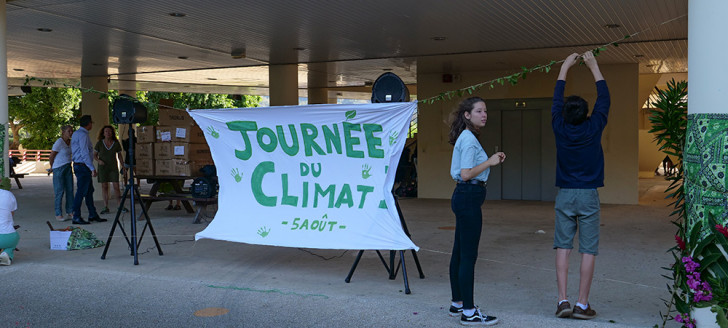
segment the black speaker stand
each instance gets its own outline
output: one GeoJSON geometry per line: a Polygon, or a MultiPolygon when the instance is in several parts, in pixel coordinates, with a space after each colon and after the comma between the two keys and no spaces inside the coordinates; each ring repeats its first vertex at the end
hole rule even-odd
{"type": "Polygon", "coordinates": [[[157,249],[160,256],[164,255],[163,254],[151,221],[143,202],[142,202],[138,186],[134,184],[134,168],[135,164],[134,153],[134,148],[136,141],[131,139],[133,126],[129,123],[129,136],[128,155],[130,163],[126,164],[129,174],[129,178],[124,191],[123,196],[120,201],[116,216],[111,228],[108,239],[101,258],[102,260],[106,258],[107,251],[112,240],[117,224],[121,231],[131,251],[131,254],[134,258],[134,265],[138,265],[138,248],[148,227],[151,233],[157,249]],[[130,240],[119,220],[119,219],[127,199],[129,196],[130,204],[130,208],[129,212],[131,216],[131,238],[130,240]],[[135,200],[140,204],[145,218],[145,225],[142,232],[139,236],[139,240],[137,242],[137,233],[135,207],[135,200]]]}
{"type": "MultiPolygon", "coordinates": [[[[406,270],[405,257],[405,250],[399,250],[400,260],[395,269],[396,250],[390,250],[390,263],[388,266],[380,251],[376,250],[377,254],[389,276],[389,280],[394,280],[401,265],[403,278],[405,289],[405,294],[411,294],[406,270]]],[[[400,221],[402,227],[407,237],[411,239],[411,236],[409,232],[400,207],[398,201],[398,197],[393,194],[396,208],[400,221]]],[[[345,280],[346,283],[350,283],[353,274],[363,254],[364,250],[360,250],[345,280]]],[[[423,272],[415,250],[411,250],[413,258],[418,270],[420,279],[424,279],[425,277],[423,272]]]]}

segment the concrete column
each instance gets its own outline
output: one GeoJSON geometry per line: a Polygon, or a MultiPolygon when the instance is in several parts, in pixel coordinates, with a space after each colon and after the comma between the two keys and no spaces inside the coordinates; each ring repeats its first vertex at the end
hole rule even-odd
{"type": "Polygon", "coordinates": [[[308,104],[328,104],[330,99],[328,96],[328,89],[326,88],[308,88],[308,104]]]}
{"type": "MultiPolygon", "coordinates": [[[[97,142],[98,134],[101,128],[110,123],[109,110],[109,105],[107,97],[99,97],[99,93],[87,92],[82,93],[81,115],[91,115],[94,123],[91,131],[89,131],[89,135],[93,144],[97,142]]],[[[106,77],[81,77],[81,87],[84,89],[91,89],[102,92],[108,92],[108,82],[106,77]]],[[[93,178],[94,188],[94,201],[102,200],[102,194],[101,187],[96,178],[93,178]]]]}
{"type": "Polygon", "coordinates": [[[6,35],[7,29],[6,6],[5,0],[0,3],[0,125],[2,125],[2,129],[0,133],[0,177],[9,177],[8,152],[8,138],[7,138],[9,114],[8,109],[8,98],[7,65],[7,58],[6,35]]]}
{"type": "Polygon", "coordinates": [[[269,66],[270,101],[270,105],[273,106],[298,105],[298,69],[296,64],[289,64],[287,65],[273,65],[269,66]]]}
{"type": "Polygon", "coordinates": [[[309,64],[308,67],[307,83],[308,89],[308,104],[325,104],[329,103],[328,91],[329,91],[327,87],[329,78],[327,72],[327,64],[309,64]]]}
{"type": "Polygon", "coordinates": [[[728,181],[726,163],[728,156],[728,108],[725,104],[726,85],[725,78],[728,73],[728,67],[722,63],[721,56],[728,51],[728,42],[722,32],[728,30],[728,22],[723,15],[728,9],[728,2],[721,0],[695,0],[689,2],[688,36],[689,40],[689,78],[688,123],[686,134],[686,144],[683,154],[684,182],[688,223],[690,227],[699,222],[703,223],[703,230],[709,233],[716,233],[710,218],[723,225],[728,224],[728,195],[726,187],[728,181]]]}

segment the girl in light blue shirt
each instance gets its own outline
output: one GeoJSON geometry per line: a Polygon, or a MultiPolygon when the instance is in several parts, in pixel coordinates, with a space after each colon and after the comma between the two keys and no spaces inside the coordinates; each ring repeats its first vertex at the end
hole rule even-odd
{"type": "Polygon", "coordinates": [[[487,112],[485,101],[479,97],[471,97],[461,102],[454,115],[448,140],[454,147],[450,172],[452,177],[457,183],[451,199],[451,207],[456,217],[456,225],[453,248],[450,265],[450,279],[452,296],[449,314],[454,317],[460,316],[461,323],[467,325],[493,325],[499,321],[496,317],[483,313],[474,304],[473,296],[474,282],[474,270],[482,228],[482,215],[481,208],[486,196],[486,186],[491,167],[498,165],[504,161],[506,156],[503,152],[497,152],[489,158],[477,139],[480,129],[484,127],[487,121],[487,112]]]}

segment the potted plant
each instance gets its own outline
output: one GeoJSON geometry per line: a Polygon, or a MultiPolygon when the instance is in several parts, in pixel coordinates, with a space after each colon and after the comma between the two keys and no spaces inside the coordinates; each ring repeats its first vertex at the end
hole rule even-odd
{"type": "Polygon", "coordinates": [[[728,305],[728,231],[724,225],[718,223],[714,213],[710,211],[696,211],[691,208],[691,214],[700,216],[689,221],[685,201],[683,154],[685,147],[687,124],[687,81],[676,82],[672,79],[665,90],[656,89],[657,98],[652,104],[656,108],[651,110],[650,121],[653,127],[649,132],[654,134],[661,151],[677,158],[676,173],[666,178],[672,182],[666,191],[673,200],[670,204],[675,210],[669,215],[675,218],[672,222],[678,227],[675,237],[676,245],[670,249],[675,262],[670,267],[664,268],[672,273],[664,276],[672,281],[672,286],[667,286],[672,297],[665,301],[667,312],[663,315],[663,328],[668,320],[673,319],[688,328],[705,327],[717,327],[728,328],[726,313],[728,305]]]}

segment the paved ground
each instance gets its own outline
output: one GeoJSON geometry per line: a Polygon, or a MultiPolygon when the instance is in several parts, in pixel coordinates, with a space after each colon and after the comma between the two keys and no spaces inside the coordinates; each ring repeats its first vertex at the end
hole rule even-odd
{"type": "MultiPolygon", "coordinates": [[[[274,247],[205,240],[194,242],[194,234],[206,226],[191,224],[194,215],[163,209],[164,203],[153,204],[151,215],[164,255],[160,257],[149,234],[145,234],[140,251],[140,265],[134,266],[124,241],[117,232],[105,260],[100,259],[103,248],[70,252],[50,250],[46,220],[53,220],[52,189],[51,177],[30,175],[22,181],[24,190],[13,189],[19,204],[15,222],[20,225],[21,240],[14,265],[0,268],[0,327],[456,327],[459,321],[446,315],[449,298],[448,268],[454,221],[448,200],[405,199],[400,202],[414,242],[422,248],[418,254],[426,277],[419,280],[411,254],[406,255],[412,295],[405,295],[401,275],[390,281],[375,252],[366,252],[350,283],[343,282],[358,252],[274,247]]],[[[671,256],[665,251],[672,246],[674,231],[662,192],[668,184],[658,179],[642,179],[640,185],[640,205],[604,205],[602,209],[602,237],[590,302],[600,315],[593,321],[553,318],[556,299],[554,252],[551,248],[553,232],[553,203],[522,201],[488,201],[485,205],[484,231],[476,271],[475,301],[490,314],[502,318],[498,327],[648,327],[662,323],[658,313],[664,310],[661,299],[668,297],[661,267],[669,264],[671,256]]],[[[576,298],[578,284],[578,255],[571,254],[570,297],[576,298]]],[[[106,241],[111,226],[111,221],[84,226],[106,241]]],[[[126,216],[124,226],[131,224],[126,216]]]]}

